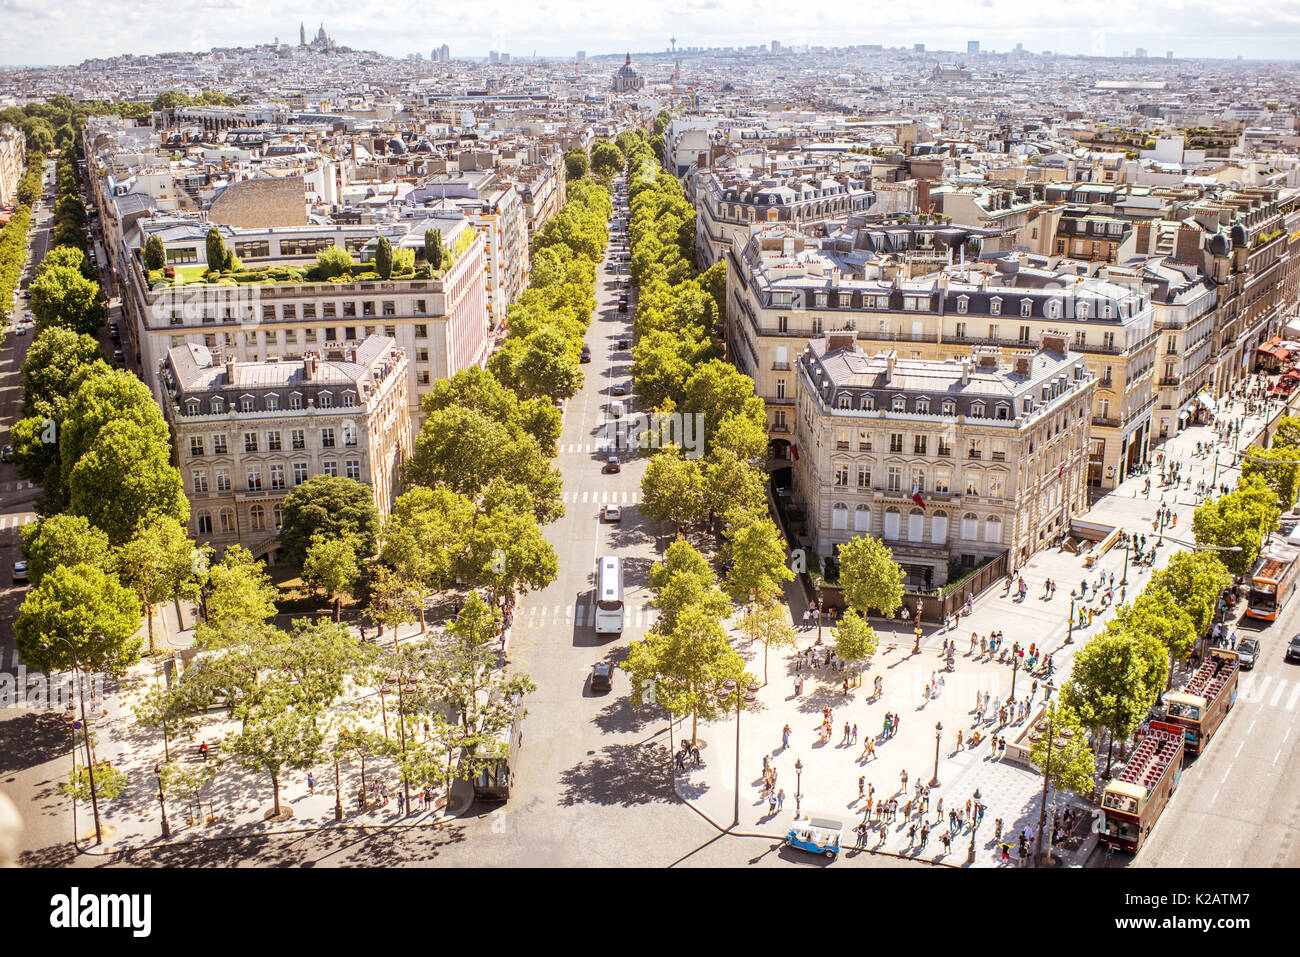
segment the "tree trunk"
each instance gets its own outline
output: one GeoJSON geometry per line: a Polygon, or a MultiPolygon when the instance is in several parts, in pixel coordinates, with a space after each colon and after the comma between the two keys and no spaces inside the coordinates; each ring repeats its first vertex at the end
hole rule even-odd
{"type": "Polygon", "coordinates": [[[765,686],[768,682],[768,642],[764,642],[764,679],[763,683],[765,686]]]}
{"type": "Polygon", "coordinates": [[[147,622],[149,646],[149,653],[152,655],[155,651],[155,644],[153,624],[153,605],[147,602],[145,603],[147,622]]]}
{"type": "Polygon", "coordinates": [[[697,738],[697,734],[698,716],[696,710],[692,709],[692,730],[691,741],[693,746],[697,738]]]}
{"type": "Polygon", "coordinates": [[[419,610],[420,630],[422,635],[426,633],[425,606],[425,601],[422,595],[419,610]]]}
{"type": "Polygon", "coordinates": [[[280,796],[278,776],[273,774],[272,777],[274,796],[274,814],[277,819],[281,813],[280,796]]]}
{"type": "Polygon", "coordinates": [[[1108,754],[1105,774],[1109,778],[1111,771],[1113,752],[1113,731],[1108,730],[1108,754]]]}
{"type": "Polygon", "coordinates": [[[164,738],[164,745],[165,761],[170,764],[169,747],[169,738],[166,723],[162,727],[164,738]]]}
{"type": "Polygon", "coordinates": [[[341,597],[337,596],[334,599],[334,620],[337,624],[340,620],[341,608],[341,597]]]}

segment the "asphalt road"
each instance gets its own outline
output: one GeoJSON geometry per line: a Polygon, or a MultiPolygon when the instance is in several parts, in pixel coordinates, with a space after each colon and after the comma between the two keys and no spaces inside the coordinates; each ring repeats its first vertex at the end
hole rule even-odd
{"type": "Polygon", "coordinates": [[[1283,656],[1288,640],[1300,630],[1300,602],[1293,595],[1280,620],[1262,629],[1245,622],[1239,629],[1239,636],[1258,635],[1261,646],[1256,666],[1241,674],[1237,701],[1203,753],[1186,765],[1178,787],[1145,845],[1131,863],[1136,867],[1294,867],[1300,865],[1300,734],[1295,727],[1300,708],[1300,665],[1285,663],[1283,656]]]}

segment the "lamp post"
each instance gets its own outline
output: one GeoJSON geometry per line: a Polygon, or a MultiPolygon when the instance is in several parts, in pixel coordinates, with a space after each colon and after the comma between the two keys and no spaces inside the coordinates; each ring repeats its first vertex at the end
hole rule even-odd
{"type": "Polygon", "coordinates": [[[940,783],[937,773],[938,767],[942,726],[941,722],[936,722],[935,728],[936,734],[936,743],[934,772],[931,780],[928,787],[934,788],[939,787],[940,783]]]}
{"type": "Polygon", "coordinates": [[[795,796],[796,802],[796,817],[800,817],[801,799],[801,774],[803,766],[801,760],[797,758],[794,766],[796,771],[796,792],[795,796]]]}
{"type": "Polygon", "coordinates": [[[1013,650],[1013,678],[1008,703],[1015,700],[1015,689],[1016,677],[1018,672],[1021,653],[1017,650],[1013,650]]]}
{"type": "Polygon", "coordinates": [[[816,586],[817,634],[817,644],[821,644],[822,612],[822,607],[823,595],[821,585],[816,586]]]}
{"type": "Polygon", "coordinates": [[[1067,636],[1065,640],[1065,644],[1070,644],[1073,642],[1072,635],[1075,619],[1075,598],[1072,591],[1070,608],[1068,621],[1067,636]]]}
{"type": "MultiPolygon", "coordinates": [[[[95,841],[96,845],[103,845],[102,829],[97,799],[97,793],[94,777],[94,765],[90,742],[90,731],[85,704],[85,689],[75,647],[70,640],[55,635],[54,640],[59,641],[67,646],[72,656],[74,674],[77,678],[79,691],[82,731],[84,735],[88,777],[96,832],[95,841]]],[[[48,650],[48,642],[44,645],[48,650]]]]}
{"type": "Polygon", "coordinates": [[[161,821],[161,831],[163,839],[170,839],[171,833],[166,811],[165,800],[165,796],[162,779],[162,768],[160,763],[156,763],[154,768],[158,784],[158,796],[160,804],[162,818],[161,821]]]}
{"type": "Polygon", "coordinates": [[[1124,570],[1120,585],[1123,586],[1127,584],[1127,576],[1129,561],[1130,548],[1126,547],[1124,553],[1124,570]]]}
{"type": "MultiPolygon", "coordinates": [[[[1046,842],[1044,834],[1046,823],[1047,796],[1051,770],[1052,751],[1054,743],[1054,731],[1053,726],[1054,708],[1047,708],[1048,721],[1047,750],[1044,772],[1044,778],[1038,830],[1038,842],[1035,856],[1036,866],[1041,867],[1045,858],[1046,842]]],[[[1045,686],[1046,700],[1055,688],[1049,681],[1045,686]]]]}

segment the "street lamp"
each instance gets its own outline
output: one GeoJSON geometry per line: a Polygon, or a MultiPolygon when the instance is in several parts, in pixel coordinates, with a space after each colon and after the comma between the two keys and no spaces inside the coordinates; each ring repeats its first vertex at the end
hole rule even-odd
{"type": "Polygon", "coordinates": [[[1013,677],[1010,694],[1008,701],[1010,702],[1015,700],[1015,689],[1016,677],[1018,672],[1020,660],[1020,653],[1017,649],[1013,649],[1013,677]]]}
{"type": "Polygon", "coordinates": [[[743,685],[733,679],[727,678],[716,692],[717,697],[725,704],[734,691],[736,699],[737,718],[736,727],[735,788],[734,810],[732,827],[739,825],[739,799],[741,726],[740,717],[745,703],[755,701],[755,692],[761,687],[755,683],[743,685]]]}
{"type": "MultiPolygon", "coordinates": [[[[1038,843],[1036,851],[1036,866],[1042,867],[1045,855],[1046,845],[1044,833],[1046,823],[1047,795],[1050,778],[1053,743],[1055,744],[1053,724],[1054,708],[1047,708],[1048,721],[1047,750],[1044,772],[1044,779],[1038,831],[1038,843]]],[[[1049,698],[1055,687],[1049,681],[1045,686],[1045,701],[1049,698]]]]}
{"type": "Polygon", "coordinates": [[[935,728],[936,734],[936,743],[934,772],[931,780],[928,787],[935,788],[941,786],[937,775],[942,727],[941,722],[936,722],[935,728]]]}
{"type": "Polygon", "coordinates": [[[796,771],[796,792],[795,796],[796,802],[796,817],[800,816],[801,798],[801,774],[803,767],[801,760],[797,758],[794,766],[796,771]]]}
{"type": "Polygon", "coordinates": [[[821,644],[822,610],[823,595],[821,585],[816,586],[817,634],[817,644],[821,644]]]}
{"type": "Polygon", "coordinates": [[[1129,561],[1130,548],[1126,547],[1124,553],[1124,569],[1122,578],[1120,583],[1122,586],[1127,584],[1127,576],[1129,561]]]}
{"type": "MultiPolygon", "coordinates": [[[[85,746],[88,776],[95,827],[97,845],[102,845],[102,829],[97,799],[97,793],[94,776],[94,765],[90,742],[90,731],[85,704],[85,689],[75,646],[66,638],[53,635],[53,640],[60,641],[68,647],[72,657],[74,674],[77,678],[78,683],[83,733],[85,737],[85,746]]],[[[48,650],[49,646],[46,641],[43,646],[48,650]]]]}
{"type": "Polygon", "coordinates": [[[163,839],[170,839],[171,833],[166,811],[165,800],[162,778],[162,768],[160,763],[156,763],[154,768],[158,783],[158,795],[162,817],[161,825],[162,835],[163,839]]]}

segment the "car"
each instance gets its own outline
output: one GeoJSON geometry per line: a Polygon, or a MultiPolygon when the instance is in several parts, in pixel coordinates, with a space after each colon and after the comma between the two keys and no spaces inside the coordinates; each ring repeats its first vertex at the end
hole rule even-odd
{"type": "Polygon", "coordinates": [[[614,455],[608,457],[602,469],[602,473],[617,473],[621,472],[621,463],[618,456],[614,455]]]}
{"type": "Polygon", "coordinates": [[[627,388],[624,383],[615,383],[612,387],[612,394],[616,396],[622,396],[626,394],[627,388]]]}
{"type": "Polygon", "coordinates": [[[1252,669],[1258,653],[1259,645],[1258,639],[1251,637],[1239,639],[1235,648],[1240,662],[1240,667],[1245,670],[1252,669]]]}
{"type": "Polygon", "coordinates": [[[557,398],[553,400],[554,407],[559,411],[563,412],[565,408],[565,401],[561,398],[557,398]]]}
{"type": "Polygon", "coordinates": [[[27,562],[22,560],[14,562],[12,570],[13,584],[24,584],[28,582],[28,569],[27,562]]]}
{"type": "Polygon", "coordinates": [[[580,363],[587,363],[591,362],[591,353],[589,347],[583,346],[580,356],[580,363]]]}
{"type": "Polygon", "coordinates": [[[630,339],[625,337],[618,339],[618,349],[624,351],[630,348],[630,339]]]}
{"type": "Polygon", "coordinates": [[[1297,635],[1291,639],[1284,656],[1284,660],[1288,662],[1295,661],[1300,662],[1300,635],[1297,635]]]}
{"type": "Polygon", "coordinates": [[[116,363],[121,364],[125,364],[124,353],[119,349],[113,351],[113,359],[116,363]]]}
{"type": "Polygon", "coordinates": [[[628,303],[626,299],[621,299],[618,304],[618,312],[624,314],[628,312],[628,303]]]}
{"type": "Polygon", "coordinates": [[[602,510],[602,518],[607,521],[614,522],[621,522],[621,506],[614,504],[606,504],[602,510]]]}
{"type": "Polygon", "coordinates": [[[613,666],[605,662],[597,662],[592,669],[590,679],[591,692],[609,692],[612,688],[612,682],[613,666]]]}
{"type": "Polygon", "coordinates": [[[0,449],[0,462],[12,462],[14,459],[14,451],[11,445],[5,445],[1,451],[0,449]]]}
{"type": "Polygon", "coordinates": [[[27,334],[26,330],[26,326],[23,324],[18,324],[15,330],[15,334],[18,336],[24,336],[27,334]]]}

